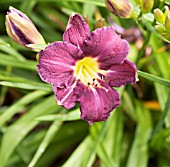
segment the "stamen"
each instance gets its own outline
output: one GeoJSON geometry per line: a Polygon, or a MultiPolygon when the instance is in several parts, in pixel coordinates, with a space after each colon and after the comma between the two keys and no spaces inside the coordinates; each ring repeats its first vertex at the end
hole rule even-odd
{"type": "Polygon", "coordinates": [[[81,65],[79,70],[78,73],[77,80],[81,80],[80,79],[82,72],[83,65],[81,65]]]}
{"type": "Polygon", "coordinates": [[[90,76],[90,74],[84,69],[83,71],[85,74],[84,79],[85,77],[88,83],[92,78],[92,76],[90,76]]]}

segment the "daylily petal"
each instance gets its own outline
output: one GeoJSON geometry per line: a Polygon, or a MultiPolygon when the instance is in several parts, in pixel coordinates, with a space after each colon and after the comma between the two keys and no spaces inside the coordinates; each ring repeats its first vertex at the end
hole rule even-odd
{"type": "Polygon", "coordinates": [[[80,57],[82,53],[78,48],[73,45],[67,43],[59,42],[55,42],[46,47],[46,49],[40,52],[40,60],[38,66],[38,72],[42,80],[48,83],[50,83],[56,86],[61,87],[67,87],[73,84],[75,80],[75,78],[73,75],[74,70],[73,67],[74,66],[76,62],[75,58],[78,57],[80,57]]]}
{"type": "Polygon", "coordinates": [[[53,89],[55,96],[56,101],[58,105],[62,105],[63,106],[67,109],[69,109],[75,106],[76,101],[77,99],[77,95],[74,94],[74,89],[76,85],[76,83],[71,86],[67,88],[59,88],[55,86],[53,86],[53,89]]]}
{"type": "Polygon", "coordinates": [[[120,38],[120,36],[115,33],[115,30],[113,26],[111,27],[105,27],[97,29],[91,33],[92,34],[88,37],[83,46],[82,49],[85,55],[95,57],[97,58],[99,63],[100,63],[100,68],[103,69],[107,69],[110,65],[117,64],[121,64],[124,60],[129,52],[129,46],[127,41],[120,38]]]}
{"type": "Polygon", "coordinates": [[[63,35],[63,40],[76,46],[81,48],[81,46],[82,46],[85,39],[89,36],[90,32],[90,30],[87,23],[83,20],[82,16],[78,14],[76,14],[70,17],[68,25],[66,30],[64,34],[63,35]]]}
{"type": "Polygon", "coordinates": [[[107,80],[110,86],[112,86],[119,87],[128,83],[134,84],[136,81],[136,76],[137,72],[136,65],[132,62],[128,60],[125,60],[122,64],[118,65],[112,65],[110,69],[108,70],[106,74],[107,80]]]}
{"type": "Polygon", "coordinates": [[[82,84],[78,86],[75,90],[75,94],[76,92],[80,95],[81,94],[80,98],[77,100],[80,104],[81,116],[81,118],[87,121],[91,125],[94,123],[92,122],[105,121],[110,116],[110,112],[120,104],[120,99],[119,95],[117,91],[113,89],[105,83],[104,82],[101,86],[103,87],[88,87],[82,84]]]}

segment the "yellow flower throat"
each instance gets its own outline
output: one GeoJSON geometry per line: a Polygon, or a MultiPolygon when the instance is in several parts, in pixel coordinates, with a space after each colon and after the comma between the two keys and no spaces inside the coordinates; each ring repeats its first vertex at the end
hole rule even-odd
{"type": "Polygon", "coordinates": [[[96,59],[91,57],[86,57],[81,60],[77,61],[74,72],[74,76],[75,76],[77,80],[79,80],[85,84],[88,85],[92,84],[96,84],[97,80],[95,79],[101,79],[98,75],[102,70],[99,69],[99,65],[96,59]]]}

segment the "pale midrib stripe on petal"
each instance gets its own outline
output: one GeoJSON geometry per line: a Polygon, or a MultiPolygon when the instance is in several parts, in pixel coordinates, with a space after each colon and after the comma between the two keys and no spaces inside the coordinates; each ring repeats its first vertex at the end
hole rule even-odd
{"type": "Polygon", "coordinates": [[[57,105],[62,105],[62,104],[70,94],[71,94],[77,83],[76,81],[71,87],[70,91],[69,91],[65,97],[60,101],[56,102],[59,104],[57,105]]]}
{"type": "Polygon", "coordinates": [[[50,64],[57,65],[69,68],[73,70],[74,70],[74,66],[66,64],[65,63],[52,60],[43,59],[43,62],[41,63],[46,64],[46,63],[50,64]]]}
{"type": "Polygon", "coordinates": [[[92,86],[90,86],[91,89],[94,94],[95,98],[95,100],[94,100],[96,104],[95,107],[97,107],[101,106],[101,99],[95,88],[92,86]]]}

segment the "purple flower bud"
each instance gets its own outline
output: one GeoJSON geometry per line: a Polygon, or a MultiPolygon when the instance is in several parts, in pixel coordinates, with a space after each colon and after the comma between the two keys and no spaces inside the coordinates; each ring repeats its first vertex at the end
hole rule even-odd
{"type": "Polygon", "coordinates": [[[131,15],[133,8],[131,4],[128,0],[105,0],[106,7],[107,7],[109,11],[115,15],[123,18],[127,18],[131,15]]]}
{"type": "Polygon", "coordinates": [[[45,42],[42,36],[38,31],[32,22],[25,14],[18,10],[12,7],[9,7],[9,11],[7,12],[6,19],[6,27],[7,33],[9,36],[11,38],[17,43],[21,45],[26,46],[29,44],[45,44],[45,42]]]}

